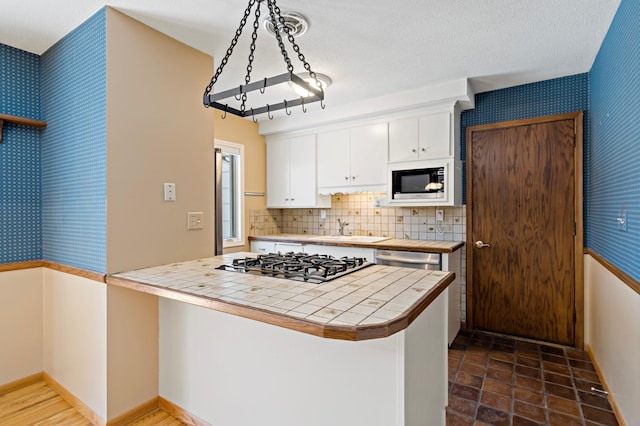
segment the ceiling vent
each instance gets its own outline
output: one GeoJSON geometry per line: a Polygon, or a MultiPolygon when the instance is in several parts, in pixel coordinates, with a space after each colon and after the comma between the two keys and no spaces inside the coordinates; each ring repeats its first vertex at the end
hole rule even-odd
{"type": "MultiPolygon", "coordinates": [[[[289,33],[295,37],[302,36],[308,30],[309,24],[307,19],[302,15],[296,12],[282,11],[281,15],[287,28],[289,29],[289,33]]],[[[275,30],[276,26],[272,21],[271,17],[267,16],[262,23],[264,27],[270,34],[275,35],[275,30]]],[[[280,32],[282,32],[282,24],[278,22],[277,26],[280,32]]]]}

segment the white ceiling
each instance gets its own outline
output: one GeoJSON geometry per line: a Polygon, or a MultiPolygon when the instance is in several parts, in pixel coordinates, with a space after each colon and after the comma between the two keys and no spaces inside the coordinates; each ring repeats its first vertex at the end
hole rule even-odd
{"type": "MultiPolygon", "coordinates": [[[[379,0],[354,1],[338,0],[278,0],[279,9],[296,11],[306,16],[311,23],[308,32],[297,40],[313,70],[329,75],[334,82],[326,92],[327,106],[332,107],[419,88],[423,89],[467,78],[475,92],[480,92],[589,71],[619,4],[619,0],[398,0],[392,2],[379,0]]],[[[247,0],[1,0],[3,6],[0,15],[0,43],[40,54],[102,7],[108,5],[214,57],[217,63],[226,50],[247,5],[247,0]]],[[[260,28],[253,75],[256,80],[287,71],[274,39],[260,28]]],[[[230,62],[216,85],[216,91],[225,90],[242,82],[248,54],[249,22],[230,62]]],[[[297,73],[305,70],[297,60],[293,62],[297,73]]],[[[262,16],[267,16],[265,4],[262,16]]]]}

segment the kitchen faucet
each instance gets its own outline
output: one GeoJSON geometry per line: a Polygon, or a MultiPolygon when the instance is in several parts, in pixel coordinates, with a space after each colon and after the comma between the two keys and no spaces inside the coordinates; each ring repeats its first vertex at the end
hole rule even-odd
{"type": "Polygon", "coordinates": [[[338,227],[338,231],[339,235],[344,235],[344,228],[350,224],[346,221],[340,221],[342,220],[338,218],[337,220],[339,224],[338,227]]]}

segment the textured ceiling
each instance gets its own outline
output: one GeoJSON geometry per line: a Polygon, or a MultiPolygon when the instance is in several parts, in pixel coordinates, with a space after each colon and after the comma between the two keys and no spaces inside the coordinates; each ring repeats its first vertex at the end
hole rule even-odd
{"type": "MultiPolygon", "coordinates": [[[[332,0],[280,0],[277,5],[283,10],[292,10],[305,15],[310,21],[309,31],[297,40],[314,71],[326,74],[334,80],[326,95],[328,106],[340,105],[409,90],[440,85],[449,81],[468,78],[474,90],[479,92],[584,72],[589,70],[619,4],[619,0],[540,0],[532,1],[480,0],[398,0],[391,2],[378,0],[358,1],[332,0]]],[[[6,4],[0,16],[0,43],[40,54],[102,7],[108,5],[214,57],[217,62],[226,50],[247,4],[244,0],[34,0],[22,1],[0,0],[6,4]]],[[[260,29],[253,76],[257,79],[285,72],[285,67],[273,38],[260,29]]],[[[240,83],[246,66],[249,32],[248,27],[216,89],[223,90],[240,83]]],[[[301,64],[294,62],[296,72],[304,71],[301,64]]]]}

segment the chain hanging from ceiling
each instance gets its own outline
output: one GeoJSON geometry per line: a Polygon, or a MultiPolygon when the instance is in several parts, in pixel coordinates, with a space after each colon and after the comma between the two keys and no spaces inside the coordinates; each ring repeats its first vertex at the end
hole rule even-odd
{"type": "Polygon", "coordinates": [[[203,102],[205,107],[213,107],[224,112],[223,119],[229,113],[242,117],[251,116],[256,122],[255,115],[267,113],[270,119],[274,118],[271,113],[278,110],[285,109],[286,114],[290,115],[289,107],[302,106],[302,111],[306,112],[305,104],[321,101],[321,108],[324,109],[324,91],[321,83],[300,49],[287,25],[275,0],[250,0],[248,5],[227,51],[211,80],[204,91],[203,102]],[[278,24],[274,34],[288,72],[272,77],[268,77],[252,83],[251,78],[260,18],[260,5],[264,1],[267,5],[271,21],[278,24]],[[235,88],[217,93],[212,93],[214,86],[226,65],[236,46],[254,6],[256,6],[254,14],[253,28],[244,83],[235,88]],[[247,94],[257,90],[263,94],[266,88],[282,83],[289,83],[297,85],[308,92],[308,96],[301,96],[271,105],[267,104],[256,108],[247,106],[247,94]],[[294,67],[285,46],[281,32],[284,32],[293,50],[315,84],[309,83],[294,73],[294,67]],[[221,101],[233,96],[240,104],[239,109],[221,101]]]}

